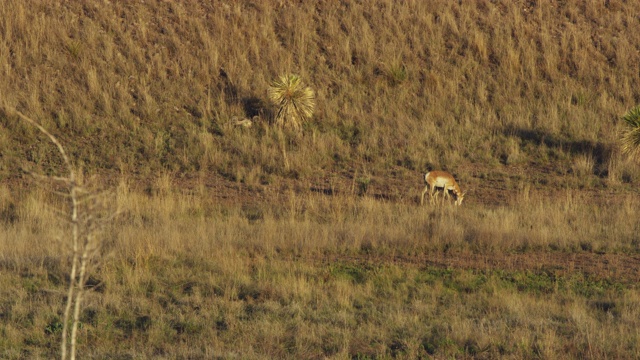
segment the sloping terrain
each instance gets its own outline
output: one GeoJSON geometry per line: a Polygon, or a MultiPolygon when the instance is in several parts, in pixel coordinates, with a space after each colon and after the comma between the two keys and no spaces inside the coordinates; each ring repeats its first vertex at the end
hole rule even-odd
{"type": "MultiPolygon", "coordinates": [[[[562,176],[563,180],[550,180],[550,186],[599,187],[603,180],[637,186],[640,171],[617,153],[621,114],[640,101],[637,88],[640,38],[637,2],[448,2],[397,4],[391,1],[293,4],[285,2],[113,2],[63,3],[7,1],[0,10],[6,21],[0,30],[3,75],[0,84],[0,97],[8,109],[15,108],[40,122],[63,140],[84,170],[108,178],[123,175],[148,183],[165,172],[177,178],[221,176],[225,180],[255,187],[291,180],[303,184],[331,178],[374,183],[383,188],[396,178],[404,182],[431,168],[444,168],[456,173],[464,183],[482,188],[498,174],[521,177],[523,182],[539,182],[539,172],[562,176]],[[269,125],[275,108],[266,97],[269,82],[284,73],[297,73],[317,94],[317,109],[302,138],[290,137],[285,150],[291,167],[285,169],[278,132],[269,125]],[[256,126],[248,130],[232,126],[233,119],[258,116],[256,126]]],[[[1,116],[2,149],[1,174],[5,179],[15,177],[22,162],[49,172],[58,157],[35,132],[10,115],[1,116]]]]}
{"type": "Polygon", "coordinates": [[[621,115],[640,102],[640,2],[623,0],[591,1],[391,1],[202,1],[4,1],[0,4],[0,216],[0,358],[57,358],[69,268],[66,223],[49,208],[66,210],[67,200],[52,183],[27,175],[29,171],[60,176],[62,161],[49,140],[15,114],[16,110],[40,123],[63,142],[83,178],[98,188],[113,188],[119,216],[103,228],[104,258],[91,274],[90,291],[82,308],[79,347],[84,358],[237,358],[260,359],[283,358],[640,358],[639,336],[640,166],[620,152],[621,115]],[[315,112],[299,134],[274,126],[277,107],[266,95],[272,81],[284,74],[297,74],[316,94],[315,112]],[[419,205],[424,173],[432,168],[450,171],[467,193],[462,207],[419,205]]]}

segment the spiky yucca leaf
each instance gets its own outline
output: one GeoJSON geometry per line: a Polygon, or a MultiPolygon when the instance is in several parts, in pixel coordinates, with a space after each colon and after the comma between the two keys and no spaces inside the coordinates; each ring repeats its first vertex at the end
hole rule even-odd
{"type": "Polygon", "coordinates": [[[636,155],[640,154],[640,104],[627,112],[623,117],[623,119],[626,123],[628,127],[624,133],[622,137],[622,151],[627,154],[636,155]]]}
{"type": "Polygon", "coordinates": [[[275,119],[275,123],[282,127],[289,127],[297,131],[301,129],[302,123],[311,117],[315,108],[315,93],[311,88],[303,86],[298,75],[289,74],[281,76],[272,82],[268,92],[269,98],[278,108],[275,119]]]}

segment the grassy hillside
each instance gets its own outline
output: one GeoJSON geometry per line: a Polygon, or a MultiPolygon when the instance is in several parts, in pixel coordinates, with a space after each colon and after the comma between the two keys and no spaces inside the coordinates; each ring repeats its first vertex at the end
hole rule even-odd
{"type": "MultiPolygon", "coordinates": [[[[283,180],[361,177],[381,187],[389,176],[421,182],[414,177],[428,168],[447,168],[468,182],[509,165],[553,169],[552,174],[607,177],[611,180],[638,183],[639,171],[616,154],[620,115],[639,102],[640,25],[637,17],[640,7],[636,2],[454,2],[446,1],[397,4],[393,1],[290,4],[286,2],[113,2],[64,3],[7,1],[0,10],[6,21],[2,24],[0,97],[4,104],[38,120],[66,143],[82,167],[91,173],[128,175],[140,179],[156,178],[161,171],[181,177],[214,176],[252,186],[276,184],[283,180]],[[269,81],[284,73],[298,73],[317,94],[317,111],[300,139],[289,139],[287,146],[290,169],[285,172],[278,134],[268,126],[274,110],[266,98],[269,81]],[[247,130],[232,126],[231,119],[257,116],[259,125],[247,130]]],[[[14,177],[16,156],[45,168],[55,161],[54,150],[40,144],[42,140],[13,117],[1,116],[2,177],[14,177]]]]}
{"type": "Polygon", "coordinates": [[[23,174],[22,169],[53,175],[65,169],[51,142],[14,113],[14,108],[41,123],[63,142],[85,178],[98,187],[112,185],[119,215],[99,232],[104,245],[99,266],[92,268],[88,292],[81,314],[78,343],[80,358],[159,359],[203,359],[570,358],[640,358],[639,198],[640,166],[619,153],[621,115],[640,102],[640,3],[636,1],[302,1],[79,1],[63,2],[6,0],[0,4],[0,230],[0,358],[19,359],[57,357],[70,269],[68,224],[50,208],[66,210],[69,200],[51,190],[64,190],[23,174]],[[272,125],[275,110],[266,93],[272,80],[287,72],[297,74],[316,92],[316,111],[299,136],[272,125]],[[467,194],[462,207],[418,206],[424,171],[438,168],[452,171],[467,194]],[[234,124],[245,117],[255,121],[250,129],[234,124]]]}

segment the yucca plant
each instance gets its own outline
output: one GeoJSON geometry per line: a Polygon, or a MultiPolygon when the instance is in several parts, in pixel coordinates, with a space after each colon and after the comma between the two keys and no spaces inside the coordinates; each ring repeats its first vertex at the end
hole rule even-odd
{"type": "Polygon", "coordinates": [[[276,125],[290,128],[296,131],[300,131],[303,123],[309,119],[313,114],[315,107],[315,93],[310,87],[304,87],[299,76],[293,74],[281,75],[278,79],[271,82],[268,92],[269,99],[278,107],[275,118],[276,125]]]}
{"type": "Polygon", "coordinates": [[[636,156],[640,154],[640,104],[627,112],[623,117],[623,119],[627,125],[627,128],[623,134],[622,139],[622,150],[624,153],[636,156]]]}

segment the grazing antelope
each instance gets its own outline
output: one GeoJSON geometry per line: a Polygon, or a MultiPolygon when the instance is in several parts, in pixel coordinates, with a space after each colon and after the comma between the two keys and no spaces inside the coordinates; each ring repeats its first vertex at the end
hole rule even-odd
{"type": "Polygon", "coordinates": [[[438,188],[442,188],[444,192],[444,198],[449,198],[449,191],[452,191],[455,198],[455,205],[461,205],[466,192],[463,193],[452,175],[444,171],[431,171],[426,173],[424,178],[426,185],[421,196],[421,206],[423,203],[426,192],[429,191],[432,204],[434,200],[433,197],[438,188]]]}

